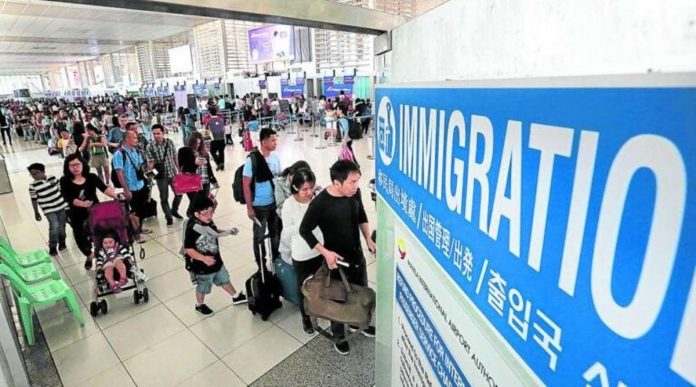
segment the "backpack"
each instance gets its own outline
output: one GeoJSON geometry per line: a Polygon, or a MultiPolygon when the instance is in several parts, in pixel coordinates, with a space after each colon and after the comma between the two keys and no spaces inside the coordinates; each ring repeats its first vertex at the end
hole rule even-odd
{"type": "MultiPolygon", "coordinates": [[[[236,201],[241,204],[247,204],[244,196],[243,181],[243,175],[244,163],[235,172],[234,178],[232,186],[233,190],[233,196],[236,201]]],[[[251,159],[252,173],[254,173],[256,169],[256,157],[253,152],[248,155],[251,159]]],[[[252,199],[254,195],[254,189],[255,187],[252,180],[251,189],[252,199]]]]}
{"type": "Polygon", "coordinates": [[[348,131],[348,137],[353,140],[358,140],[362,138],[363,136],[363,132],[362,128],[360,124],[357,120],[353,119],[348,119],[349,128],[348,131]]]}

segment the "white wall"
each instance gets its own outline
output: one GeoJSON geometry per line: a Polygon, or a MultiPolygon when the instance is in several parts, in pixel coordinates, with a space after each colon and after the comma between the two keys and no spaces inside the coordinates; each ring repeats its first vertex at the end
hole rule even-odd
{"type": "Polygon", "coordinates": [[[392,52],[387,53],[387,68],[380,66],[376,74],[386,71],[391,82],[491,79],[631,73],[696,71],[696,1],[690,0],[639,1],[623,0],[587,0],[583,1],[551,0],[524,1],[482,0],[450,0],[393,31],[392,52]]]}
{"type": "Polygon", "coordinates": [[[0,76],[0,94],[12,94],[14,90],[26,88],[30,90],[30,93],[35,94],[41,93],[44,91],[40,76],[38,75],[17,75],[15,76],[0,76]]]}

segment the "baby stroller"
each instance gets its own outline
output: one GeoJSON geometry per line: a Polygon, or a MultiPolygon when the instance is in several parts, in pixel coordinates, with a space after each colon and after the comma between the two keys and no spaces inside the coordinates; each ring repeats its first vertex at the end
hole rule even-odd
{"type": "MultiPolygon", "coordinates": [[[[90,210],[88,221],[89,230],[95,251],[99,250],[102,246],[102,239],[105,234],[111,233],[117,236],[117,242],[128,249],[133,260],[128,259],[124,260],[129,281],[120,289],[124,291],[134,289],[134,303],[139,304],[141,299],[146,304],[149,300],[149,290],[143,285],[147,278],[142,270],[138,269],[134,245],[134,233],[129,219],[127,210],[122,202],[114,200],[95,204],[90,210]]],[[[108,304],[106,299],[98,299],[113,293],[107,282],[103,269],[96,272],[93,290],[93,300],[90,305],[90,315],[97,316],[101,310],[102,314],[108,314],[108,304]]],[[[140,246],[139,257],[144,260],[145,250],[140,246]]],[[[120,277],[118,271],[114,270],[114,280],[118,281],[120,277]]]]}

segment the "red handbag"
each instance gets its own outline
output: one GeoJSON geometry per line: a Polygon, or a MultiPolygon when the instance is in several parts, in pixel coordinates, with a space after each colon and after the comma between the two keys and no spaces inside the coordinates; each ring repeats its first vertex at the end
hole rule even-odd
{"type": "Polygon", "coordinates": [[[175,175],[173,179],[173,183],[174,193],[177,195],[193,192],[197,192],[202,190],[202,179],[200,175],[189,173],[180,173],[175,175]]]}

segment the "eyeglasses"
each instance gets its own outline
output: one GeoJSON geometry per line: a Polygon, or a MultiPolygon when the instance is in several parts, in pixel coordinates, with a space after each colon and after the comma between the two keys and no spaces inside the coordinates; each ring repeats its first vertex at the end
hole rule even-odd
{"type": "Polygon", "coordinates": [[[82,166],[82,163],[71,163],[67,165],[71,168],[74,168],[80,166],[82,166]]]}
{"type": "Polygon", "coordinates": [[[198,213],[202,216],[209,217],[213,216],[213,215],[215,211],[213,210],[208,210],[206,211],[199,211],[198,213]]]}

